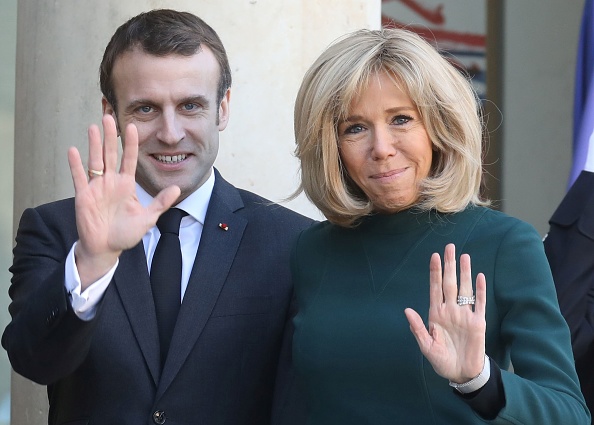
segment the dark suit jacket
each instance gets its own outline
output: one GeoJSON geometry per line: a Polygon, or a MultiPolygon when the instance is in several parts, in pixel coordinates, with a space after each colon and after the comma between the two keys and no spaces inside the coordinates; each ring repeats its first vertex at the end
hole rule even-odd
{"type": "Polygon", "coordinates": [[[106,424],[131,425],[161,423],[164,414],[166,424],[199,424],[260,425],[270,423],[273,409],[287,402],[285,390],[291,377],[288,359],[292,334],[290,327],[292,288],[289,267],[289,252],[297,233],[310,224],[311,220],[249,192],[234,188],[217,173],[198,252],[173,335],[169,355],[161,374],[156,318],[142,243],[123,253],[113,279],[101,301],[96,318],[88,322],[81,321],[73,312],[64,285],[64,263],[68,252],[77,238],[73,199],[62,200],[24,211],[16,237],[10,294],[12,301],[9,308],[12,319],[2,335],[2,343],[16,372],[38,383],[48,385],[49,424],[106,424]],[[228,224],[228,231],[221,230],[219,223],[228,224]]]}
{"type": "Polygon", "coordinates": [[[556,287],[561,311],[570,327],[577,372],[580,379],[582,391],[590,410],[594,412],[594,173],[583,171],[574,183],[549,221],[550,229],[544,241],[545,251],[551,267],[556,287]]]}

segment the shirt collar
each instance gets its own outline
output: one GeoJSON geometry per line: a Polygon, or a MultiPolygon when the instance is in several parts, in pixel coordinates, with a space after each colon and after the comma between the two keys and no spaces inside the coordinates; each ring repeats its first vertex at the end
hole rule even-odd
{"type": "MultiPolygon", "coordinates": [[[[215,174],[213,170],[211,170],[211,174],[205,183],[192,193],[185,199],[175,206],[182,209],[197,221],[204,225],[205,218],[215,182],[215,174]]],[[[136,193],[140,203],[145,208],[152,202],[153,198],[136,182],[136,193]]]]}

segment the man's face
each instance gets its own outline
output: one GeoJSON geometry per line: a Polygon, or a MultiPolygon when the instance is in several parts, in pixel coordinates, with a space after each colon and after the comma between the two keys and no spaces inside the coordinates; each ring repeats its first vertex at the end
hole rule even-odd
{"type": "Polygon", "coordinates": [[[137,127],[139,138],[139,153],[135,180],[153,197],[162,189],[175,184],[182,190],[178,203],[200,187],[210,175],[219,148],[219,132],[225,129],[228,121],[230,90],[227,91],[221,102],[217,104],[217,91],[220,73],[218,63],[209,48],[202,45],[200,51],[191,56],[173,54],[162,57],[151,55],[137,48],[123,54],[116,60],[113,70],[114,91],[117,103],[117,117],[110,103],[103,99],[104,112],[114,115],[122,135],[126,124],[133,123],[137,127]]]}

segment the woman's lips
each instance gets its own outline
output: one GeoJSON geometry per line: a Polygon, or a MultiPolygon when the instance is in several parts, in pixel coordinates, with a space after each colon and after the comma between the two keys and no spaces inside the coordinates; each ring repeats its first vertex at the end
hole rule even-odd
{"type": "Polygon", "coordinates": [[[408,168],[409,167],[404,167],[406,168],[401,168],[382,173],[378,173],[371,176],[372,179],[382,180],[383,179],[388,179],[392,177],[395,177],[405,172],[408,168]]]}

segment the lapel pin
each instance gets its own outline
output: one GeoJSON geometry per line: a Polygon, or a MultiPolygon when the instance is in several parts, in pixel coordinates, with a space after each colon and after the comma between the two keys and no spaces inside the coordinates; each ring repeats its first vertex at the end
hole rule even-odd
{"type": "Polygon", "coordinates": [[[227,231],[229,228],[227,224],[225,223],[219,223],[218,227],[225,231],[227,231]]]}

